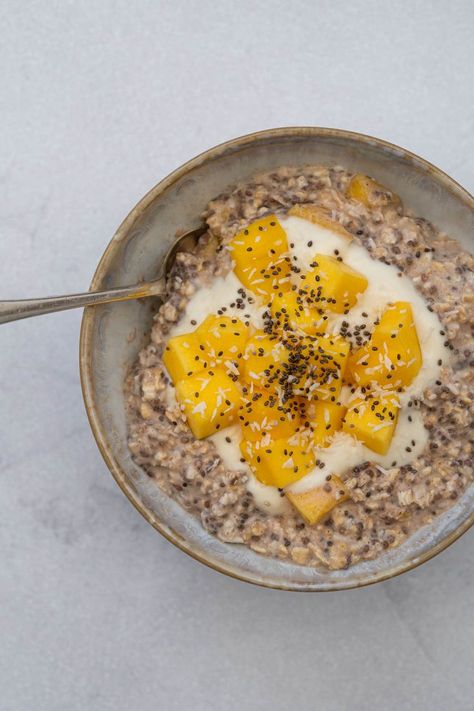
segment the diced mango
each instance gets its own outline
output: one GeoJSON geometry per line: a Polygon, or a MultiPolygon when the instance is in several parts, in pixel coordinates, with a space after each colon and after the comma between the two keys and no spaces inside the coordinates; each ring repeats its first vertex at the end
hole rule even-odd
{"type": "Polygon", "coordinates": [[[167,342],[163,355],[163,362],[172,380],[175,384],[179,381],[207,367],[208,363],[205,357],[205,353],[201,350],[199,341],[194,333],[188,333],[173,337],[167,342]]]}
{"type": "Polygon", "coordinates": [[[330,479],[322,485],[304,492],[298,493],[287,492],[286,496],[302,517],[309,525],[313,525],[319,522],[323,518],[337,505],[347,500],[349,497],[348,491],[339,477],[332,475],[330,479]]]}
{"type": "Polygon", "coordinates": [[[233,270],[244,286],[261,298],[265,299],[278,292],[283,292],[290,289],[291,269],[291,261],[288,255],[288,244],[286,234],[275,215],[270,215],[253,223],[237,234],[228,246],[235,264],[233,270]]]}
{"type": "Polygon", "coordinates": [[[211,370],[199,372],[183,380],[178,381],[175,386],[176,398],[186,416],[188,424],[197,439],[201,439],[210,435],[217,431],[230,425],[235,420],[240,400],[240,389],[234,381],[222,368],[216,367],[211,370]]]}
{"type": "Polygon", "coordinates": [[[287,292],[291,287],[291,261],[289,257],[282,256],[270,261],[263,259],[248,261],[243,265],[236,265],[234,271],[236,275],[245,287],[261,298],[267,300],[270,295],[287,292]]]}
{"type": "Polygon", "coordinates": [[[266,334],[261,331],[257,331],[248,341],[245,350],[243,366],[243,377],[246,382],[253,384],[253,386],[268,390],[276,390],[278,386],[281,373],[281,364],[286,361],[288,354],[284,344],[275,336],[271,336],[266,334]]]}
{"type": "Polygon", "coordinates": [[[226,316],[210,315],[199,325],[195,332],[198,339],[205,349],[204,353],[211,363],[222,364],[229,360],[238,363],[242,358],[248,336],[248,328],[241,320],[234,317],[226,316]]]}
{"type": "Polygon", "coordinates": [[[298,480],[304,476],[314,467],[315,457],[308,445],[307,441],[296,436],[298,443],[290,444],[287,438],[271,441],[268,445],[257,447],[255,442],[251,447],[241,447],[244,456],[253,470],[256,476],[262,483],[282,488],[298,480]]]}
{"type": "Polygon", "coordinates": [[[423,360],[411,306],[408,302],[395,302],[385,310],[368,343],[351,355],[348,365],[349,378],[357,385],[364,386],[374,382],[381,384],[389,384],[395,388],[408,386],[416,376],[421,368],[423,360]]]}
{"type": "Polygon", "coordinates": [[[334,433],[342,428],[342,424],[347,408],[339,403],[331,402],[317,401],[308,405],[308,415],[313,433],[313,443],[318,447],[328,447],[334,433]]]}
{"type": "Polygon", "coordinates": [[[257,477],[262,484],[273,486],[271,477],[265,475],[265,471],[259,471],[258,477],[256,472],[259,465],[259,460],[256,459],[259,457],[259,443],[243,439],[242,440],[239,445],[242,456],[252,471],[257,477]]]}
{"type": "Polygon", "coordinates": [[[400,407],[398,398],[395,394],[372,393],[363,398],[357,398],[350,402],[343,423],[343,430],[360,441],[366,446],[379,454],[384,455],[388,451],[396,426],[400,407]]]}
{"type": "Polygon", "coordinates": [[[318,338],[317,343],[317,353],[315,357],[319,355],[316,365],[319,385],[315,388],[314,393],[318,399],[331,399],[333,402],[340,392],[350,351],[350,343],[341,336],[331,335],[327,335],[318,338]]]}
{"type": "Polygon", "coordinates": [[[326,229],[330,230],[339,234],[348,239],[348,241],[352,240],[352,235],[344,228],[342,224],[336,221],[332,216],[330,210],[318,204],[297,204],[292,207],[287,214],[305,219],[326,229]]]}
{"type": "Polygon", "coordinates": [[[313,261],[314,268],[306,274],[301,286],[307,290],[309,296],[315,300],[320,306],[337,313],[347,313],[355,304],[359,295],[368,287],[368,281],[365,276],[338,259],[327,255],[317,254],[313,261]]]}
{"type": "Polygon", "coordinates": [[[250,441],[258,441],[267,434],[273,439],[288,438],[295,434],[301,423],[301,413],[303,409],[295,400],[282,404],[276,395],[263,390],[255,389],[243,395],[238,415],[243,438],[250,441]]]}
{"type": "Polygon", "coordinates": [[[289,328],[295,330],[300,330],[309,334],[324,333],[328,316],[324,314],[321,308],[316,308],[314,303],[305,294],[301,294],[295,291],[289,291],[282,294],[275,294],[271,303],[271,311],[275,327],[279,329],[284,329],[289,328]]]}
{"type": "Polygon", "coordinates": [[[249,261],[262,260],[266,263],[270,261],[274,261],[278,256],[288,251],[288,246],[286,234],[281,225],[278,219],[275,215],[270,215],[254,222],[239,232],[228,245],[232,257],[237,267],[241,270],[249,265],[249,261]]]}
{"type": "Polygon", "coordinates": [[[304,338],[300,353],[301,357],[299,361],[300,369],[297,373],[297,381],[294,387],[297,394],[304,395],[310,400],[328,400],[335,402],[340,392],[350,350],[350,343],[340,336],[323,335],[316,338],[308,337],[304,338]]]}
{"type": "Polygon", "coordinates": [[[391,205],[396,207],[401,204],[400,197],[371,178],[363,174],[355,174],[352,178],[347,189],[347,197],[362,203],[370,209],[384,207],[391,205]]]}

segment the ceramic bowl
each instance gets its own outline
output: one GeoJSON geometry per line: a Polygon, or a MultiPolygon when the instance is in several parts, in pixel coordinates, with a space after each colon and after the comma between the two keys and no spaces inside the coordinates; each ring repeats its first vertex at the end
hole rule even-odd
{"type": "MultiPolygon", "coordinates": [[[[257,172],[285,165],[338,164],[350,170],[369,174],[398,193],[406,206],[433,222],[471,250],[474,231],[474,200],[461,186],[437,168],[412,153],[378,139],[341,130],[302,127],[268,130],[235,139],[211,149],[191,160],[160,182],[133,208],[109,243],[95,273],[91,286],[94,290],[135,283],[142,279],[151,279],[177,233],[197,227],[201,221],[200,216],[208,201],[239,181],[248,179],[257,172]]],[[[444,549],[473,524],[473,486],[453,508],[398,547],[373,560],[335,571],[304,567],[260,556],[244,546],[222,543],[204,531],[199,522],[166,496],[133,462],[128,450],[122,384],[126,371],[147,339],[152,317],[151,299],[93,307],[84,311],[80,347],[80,367],[85,404],[92,429],[101,452],[118,485],[138,510],[155,529],[184,551],[214,569],[247,582],[293,591],[328,591],[362,586],[389,578],[415,567],[444,549]]]]}

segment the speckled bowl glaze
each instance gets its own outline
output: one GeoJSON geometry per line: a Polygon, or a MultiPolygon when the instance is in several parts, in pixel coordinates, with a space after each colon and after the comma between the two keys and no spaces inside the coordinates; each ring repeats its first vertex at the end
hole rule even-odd
{"type": "MultiPolygon", "coordinates": [[[[399,193],[405,205],[431,221],[472,250],[474,229],[474,200],[461,186],[437,168],[411,153],[381,140],[341,130],[307,127],[268,130],[232,140],[209,150],[188,162],[159,183],[133,208],[108,245],[95,273],[91,286],[93,290],[134,283],[142,279],[151,279],[177,233],[197,227],[201,221],[200,216],[208,201],[239,181],[248,179],[257,172],[285,165],[338,164],[348,169],[369,174],[399,193]]],[[[260,556],[244,546],[223,543],[204,531],[199,522],[166,496],[133,462],[128,450],[122,385],[125,373],[146,340],[153,316],[151,299],[93,307],[85,310],[80,339],[80,366],[84,399],[91,426],[99,448],[118,485],[146,520],[170,541],[199,561],[223,573],[251,583],[292,591],[328,591],[363,586],[393,577],[430,559],[462,535],[474,523],[473,486],[452,509],[397,548],[389,551],[375,560],[357,564],[346,570],[331,571],[304,567],[260,556]]]]}

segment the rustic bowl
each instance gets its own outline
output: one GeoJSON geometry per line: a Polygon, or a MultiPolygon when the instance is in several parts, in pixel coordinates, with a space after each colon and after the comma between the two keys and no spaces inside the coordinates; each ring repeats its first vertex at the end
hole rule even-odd
{"type": "MultiPolygon", "coordinates": [[[[470,248],[474,231],[474,200],[462,187],[440,170],[412,153],[378,139],[341,130],[307,127],[268,130],[232,140],[209,150],[186,163],[160,182],[130,212],[108,245],[95,273],[91,286],[93,290],[134,283],[154,276],[157,267],[179,230],[189,230],[201,224],[200,216],[208,201],[227,188],[259,171],[271,170],[283,165],[336,164],[369,174],[398,193],[406,205],[470,248]]],[[[304,567],[263,557],[243,546],[222,543],[204,531],[199,522],[166,496],[133,462],[128,451],[122,384],[125,373],[146,340],[152,317],[152,304],[149,300],[92,307],[84,311],[80,341],[80,366],[84,400],[91,426],[99,448],[118,485],[142,515],[166,538],[196,559],[221,572],[247,582],[292,591],[328,591],[362,586],[387,579],[417,566],[442,551],[473,524],[473,486],[453,508],[398,547],[385,553],[375,560],[357,564],[346,570],[331,571],[304,567]]]]}

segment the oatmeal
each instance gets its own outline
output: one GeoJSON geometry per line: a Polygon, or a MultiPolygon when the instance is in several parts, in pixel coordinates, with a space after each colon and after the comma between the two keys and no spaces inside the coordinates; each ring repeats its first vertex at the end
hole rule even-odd
{"type": "Polygon", "coordinates": [[[400,542],[452,505],[473,479],[473,257],[423,219],[409,215],[393,192],[362,176],[337,168],[314,166],[266,173],[211,202],[204,216],[210,228],[194,254],[179,254],[168,284],[168,297],[155,318],[150,343],[141,352],[125,383],[130,447],[134,460],[210,532],[225,541],[245,544],[259,553],[302,564],[340,568],[377,555],[400,542]]]}

